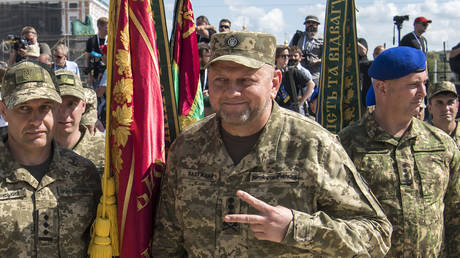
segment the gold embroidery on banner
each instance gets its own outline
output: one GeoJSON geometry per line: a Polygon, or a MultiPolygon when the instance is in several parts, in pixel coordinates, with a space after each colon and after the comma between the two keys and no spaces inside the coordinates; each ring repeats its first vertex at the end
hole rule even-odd
{"type": "Polygon", "coordinates": [[[120,31],[120,42],[122,43],[124,50],[129,50],[129,44],[130,40],[128,28],[128,25],[126,24],[123,29],[123,30],[120,31]]]}
{"type": "Polygon", "coordinates": [[[191,27],[185,32],[184,31],[182,38],[183,36],[183,40],[184,39],[190,36],[196,30],[194,25],[193,12],[192,10],[185,12],[183,16],[184,20],[188,20],[192,22],[193,23],[191,27]]]}
{"type": "Polygon", "coordinates": [[[127,103],[131,103],[132,102],[133,88],[133,79],[131,78],[125,78],[127,79],[122,79],[118,81],[115,85],[113,93],[114,98],[117,103],[121,104],[127,102],[127,103]]]}
{"type": "Polygon", "coordinates": [[[122,152],[120,148],[112,148],[112,165],[116,172],[119,174],[122,168],[123,161],[121,155],[122,152]]]}
{"type": "Polygon", "coordinates": [[[119,75],[124,75],[129,78],[132,77],[131,66],[131,59],[130,52],[126,50],[119,49],[117,50],[116,59],[116,63],[118,66],[118,71],[117,71],[119,75]]]}
{"type": "Polygon", "coordinates": [[[113,133],[115,142],[120,146],[120,145],[124,147],[125,146],[128,139],[128,136],[131,135],[130,128],[132,121],[132,107],[128,107],[125,103],[123,106],[118,106],[116,110],[112,111],[112,115],[114,118],[114,128],[112,132],[113,133]]]}

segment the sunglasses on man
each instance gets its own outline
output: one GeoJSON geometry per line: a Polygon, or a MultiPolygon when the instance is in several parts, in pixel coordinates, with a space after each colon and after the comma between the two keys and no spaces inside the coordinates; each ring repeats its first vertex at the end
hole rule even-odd
{"type": "Polygon", "coordinates": [[[231,28],[227,25],[220,25],[220,28],[224,29],[228,29],[231,28]]]}

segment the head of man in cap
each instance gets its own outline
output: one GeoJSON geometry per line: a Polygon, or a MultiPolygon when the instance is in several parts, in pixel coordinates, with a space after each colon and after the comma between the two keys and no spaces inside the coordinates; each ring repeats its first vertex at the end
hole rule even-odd
{"type": "Polygon", "coordinates": [[[368,72],[373,82],[376,102],[375,119],[386,131],[395,136],[403,134],[410,124],[412,116],[418,111],[420,106],[424,101],[426,94],[425,84],[428,80],[428,76],[426,68],[426,58],[424,54],[421,50],[405,46],[391,48],[384,51],[374,60],[368,72]]]}
{"type": "Polygon", "coordinates": [[[305,31],[310,34],[316,35],[318,31],[318,27],[320,24],[318,17],[313,15],[307,15],[304,22],[305,27],[305,31]]]}
{"type": "Polygon", "coordinates": [[[428,20],[427,18],[423,17],[417,17],[414,21],[414,32],[419,36],[421,36],[427,30],[428,26],[428,25],[432,23],[432,20],[428,20]]]}
{"type": "Polygon", "coordinates": [[[3,117],[8,123],[8,145],[15,158],[23,165],[34,165],[39,164],[48,158],[51,150],[51,142],[53,138],[55,123],[55,117],[57,106],[62,101],[57,87],[56,89],[54,74],[51,70],[38,63],[30,61],[23,61],[11,67],[7,70],[3,80],[1,90],[2,100],[0,103],[0,112],[3,117]],[[27,156],[28,161],[24,160],[27,156]]]}
{"type": "Polygon", "coordinates": [[[60,146],[71,149],[78,141],[81,135],[80,128],[80,122],[86,106],[86,101],[84,89],[80,80],[77,75],[69,71],[61,69],[61,70],[56,71],[56,76],[63,103],[59,105],[56,124],[56,132],[55,139],[60,146]]]}
{"type": "Polygon", "coordinates": [[[276,40],[274,36],[269,34],[250,32],[234,32],[220,33],[213,36],[211,40],[211,61],[207,64],[208,72],[210,103],[212,108],[220,119],[224,129],[231,134],[237,136],[248,136],[260,131],[265,125],[270,115],[273,101],[276,96],[281,80],[281,72],[275,69],[274,64],[275,58],[276,40]]]}
{"type": "Polygon", "coordinates": [[[455,85],[451,82],[447,81],[443,81],[431,85],[428,89],[428,112],[433,116],[432,123],[433,125],[441,129],[450,135],[456,128],[457,124],[455,119],[458,111],[459,105],[458,96],[457,91],[455,85]]]}
{"type": "Polygon", "coordinates": [[[24,56],[26,60],[33,60],[38,61],[40,56],[40,49],[38,45],[36,44],[34,45],[29,45],[26,47],[26,51],[24,56]]]}

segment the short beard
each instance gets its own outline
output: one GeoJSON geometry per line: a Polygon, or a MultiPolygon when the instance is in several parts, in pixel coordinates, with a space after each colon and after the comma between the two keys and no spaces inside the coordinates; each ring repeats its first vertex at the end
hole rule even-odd
{"type": "Polygon", "coordinates": [[[259,116],[269,107],[271,100],[268,100],[263,106],[254,110],[250,110],[249,108],[237,114],[232,113],[228,113],[222,110],[222,109],[216,112],[216,116],[221,119],[221,120],[227,124],[234,125],[243,125],[247,124],[259,116]]]}

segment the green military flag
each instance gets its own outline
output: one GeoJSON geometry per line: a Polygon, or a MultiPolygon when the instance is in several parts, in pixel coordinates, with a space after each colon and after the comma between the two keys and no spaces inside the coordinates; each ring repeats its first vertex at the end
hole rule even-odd
{"type": "Polygon", "coordinates": [[[355,5],[353,0],[328,0],[326,10],[324,37],[324,42],[318,104],[317,120],[320,124],[331,132],[336,133],[348,125],[361,118],[361,105],[359,79],[359,74],[356,27],[355,5]]]}

